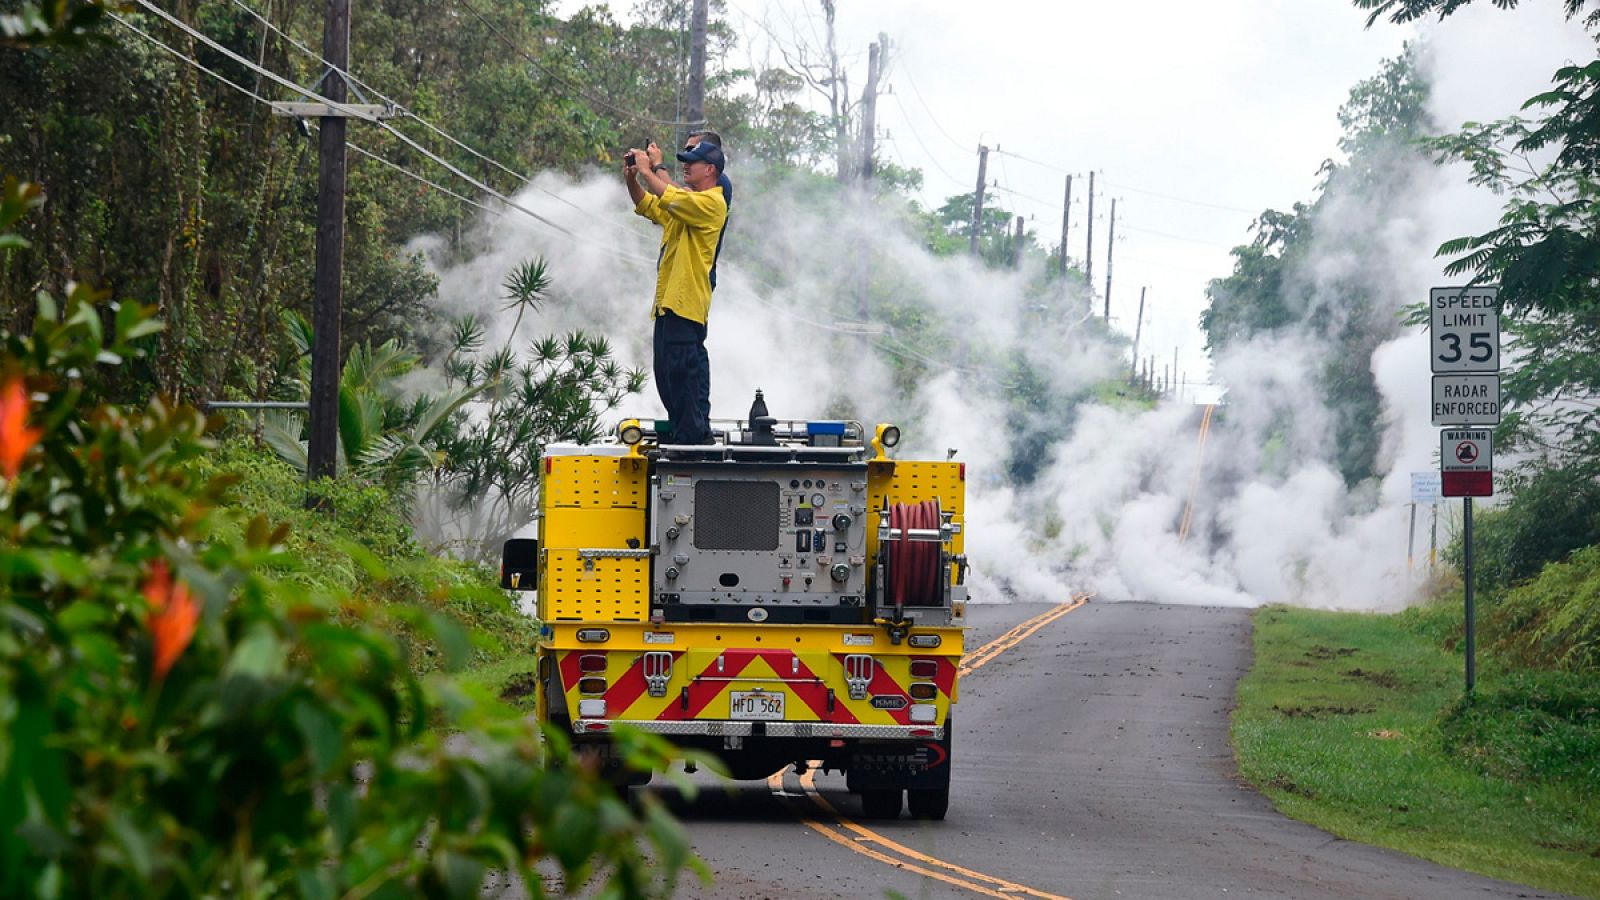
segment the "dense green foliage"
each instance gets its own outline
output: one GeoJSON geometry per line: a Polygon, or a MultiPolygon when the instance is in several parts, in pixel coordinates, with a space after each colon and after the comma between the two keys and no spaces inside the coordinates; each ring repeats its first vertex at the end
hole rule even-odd
{"type": "MultiPolygon", "coordinates": [[[[231,474],[208,478],[199,460],[213,449],[197,412],[161,402],[129,407],[88,400],[103,368],[140,357],[155,325],[136,303],[102,308],[80,290],[62,304],[43,294],[29,336],[0,331],[0,622],[0,890],[6,896],[234,895],[476,897],[490,867],[514,872],[539,893],[538,862],[548,856],[570,884],[599,872],[613,897],[665,892],[690,854],[678,829],[657,810],[641,821],[603,784],[576,765],[550,769],[536,727],[440,677],[418,678],[393,627],[427,636],[451,669],[467,661],[469,642],[448,616],[423,604],[354,605],[340,593],[306,590],[272,572],[298,564],[284,554],[289,527],[228,511],[231,474]]],[[[662,760],[660,743],[629,744],[639,759],[662,760]]],[[[373,581],[386,581],[372,553],[361,553],[373,581]]]]}
{"type": "Polygon", "coordinates": [[[1526,673],[1493,656],[1484,660],[1476,696],[1463,698],[1461,649],[1451,640],[1460,627],[1460,603],[1441,603],[1388,616],[1268,607],[1255,615],[1255,665],[1239,685],[1232,734],[1240,771],[1284,812],[1345,838],[1394,848],[1450,866],[1583,897],[1600,895],[1600,694],[1593,679],[1560,672],[1526,673]]]}
{"type": "MultiPolygon", "coordinates": [[[[278,580],[302,586],[314,594],[341,598],[333,615],[342,621],[357,622],[394,607],[422,614],[443,613],[462,625],[471,641],[466,665],[473,669],[528,657],[538,627],[497,588],[495,572],[475,564],[437,555],[420,546],[414,535],[408,499],[379,484],[352,477],[322,486],[333,514],[305,509],[301,474],[266,450],[236,438],[221,443],[188,465],[198,478],[226,477],[233,481],[227,492],[228,502],[237,508],[289,526],[277,556],[262,568],[278,580]]],[[[389,624],[406,649],[408,665],[420,675],[441,668],[446,650],[428,632],[415,630],[402,616],[389,624]]],[[[225,534],[237,530],[236,523],[220,523],[218,529],[225,534]]]]}
{"type": "MultiPolygon", "coordinates": [[[[1517,583],[1537,575],[1545,564],[1562,560],[1575,550],[1600,543],[1600,484],[1586,471],[1572,468],[1533,469],[1523,474],[1513,474],[1501,488],[1511,495],[1506,504],[1477,513],[1474,524],[1474,582],[1477,589],[1492,598],[1505,592],[1517,583]]],[[[1460,572],[1463,564],[1463,544],[1459,538],[1451,542],[1443,553],[1446,560],[1460,572]]]]}

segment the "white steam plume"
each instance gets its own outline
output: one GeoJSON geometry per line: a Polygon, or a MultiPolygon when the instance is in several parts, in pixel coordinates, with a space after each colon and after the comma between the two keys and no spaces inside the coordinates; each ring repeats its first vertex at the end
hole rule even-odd
{"type": "MultiPolygon", "coordinates": [[[[1432,252],[1442,240],[1492,226],[1501,201],[1467,186],[1464,174],[1396,154],[1409,189],[1376,202],[1334,195],[1321,207],[1318,246],[1293,277],[1315,328],[1246,342],[1214,360],[1215,376],[1230,392],[1200,455],[1200,410],[1172,401],[1145,412],[1092,403],[1021,414],[1002,360],[1025,359],[1046,376],[1053,395],[1071,397],[1126,372],[1121,350],[1075,326],[1081,301],[1040,302],[1028,286],[1040,273],[990,271],[961,258],[935,258],[895,215],[858,204],[835,207],[805,183],[734,170],[739,187],[709,328],[713,416],[742,418],[757,386],[779,417],[844,416],[909,424],[901,455],[941,459],[951,447],[968,466],[968,544],[975,601],[1061,600],[1074,590],[1093,590],[1101,599],[1237,605],[1279,602],[1383,610],[1407,604],[1415,582],[1405,570],[1409,472],[1433,469],[1438,435],[1428,422],[1428,383],[1422,335],[1410,331],[1376,349],[1371,366],[1384,406],[1374,429],[1380,479],[1348,491],[1335,463],[1335,416],[1321,401],[1316,377],[1349,306],[1341,292],[1354,284],[1375,299],[1378,315],[1391,315],[1445,281],[1432,252]],[[848,334],[862,259],[870,265],[874,309],[894,308],[893,333],[864,337],[848,334]],[[929,365],[916,384],[897,383],[894,356],[929,365]],[[1018,454],[1036,457],[1037,476],[1019,485],[1007,475],[1018,454]],[[1348,236],[1380,233],[1384,252],[1354,256],[1348,236]],[[1179,527],[1192,496],[1195,507],[1187,534],[1179,527]],[[917,320],[939,323],[928,334],[917,320]]],[[[441,304],[449,313],[474,312],[498,322],[491,345],[506,338],[499,283],[515,264],[537,253],[550,261],[556,296],[539,314],[525,317],[516,341],[577,328],[607,334],[624,364],[647,366],[656,229],[630,213],[624,188],[615,174],[569,179],[545,174],[517,200],[580,235],[573,241],[517,214],[485,223],[471,241],[478,251],[459,265],[438,264],[441,304]]],[[[1544,86],[1560,61],[1594,53],[1592,43],[1549,2],[1510,13],[1473,6],[1432,30],[1427,67],[1437,128],[1503,117],[1544,86]]],[[[628,413],[659,414],[653,387],[624,405],[628,413]]]]}

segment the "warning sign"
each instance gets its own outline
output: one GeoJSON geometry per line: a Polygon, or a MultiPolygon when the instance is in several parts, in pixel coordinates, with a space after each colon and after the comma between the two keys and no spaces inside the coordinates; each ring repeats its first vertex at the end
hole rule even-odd
{"type": "Polygon", "coordinates": [[[1447,497],[1468,497],[1491,496],[1493,492],[1492,451],[1492,432],[1487,429],[1447,429],[1441,432],[1441,468],[1442,494],[1447,497]]]}

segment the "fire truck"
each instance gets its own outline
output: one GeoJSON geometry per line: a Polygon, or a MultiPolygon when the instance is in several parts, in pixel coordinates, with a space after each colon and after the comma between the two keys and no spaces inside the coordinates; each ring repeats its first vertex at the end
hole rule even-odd
{"type": "Polygon", "coordinates": [[[569,734],[576,750],[594,754],[619,786],[646,783],[651,773],[630,772],[607,749],[610,735],[622,727],[651,732],[718,758],[733,779],[762,779],[791,765],[844,772],[867,817],[944,819],[949,802],[952,730],[964,636],[967,562],[963,552],[964,462],[896,459],[899,428],[878,424],[870,435],[858,421],[784,421],[769,415],[759,390],[748,420],[714,420],[714,444],[674,445],[668,421],[625,419],[607,442],[593,445],[551,444],[544,453],[537,537],[506,542],[502,568],[504,588],[537,591],[537,716],[569,734]]]}

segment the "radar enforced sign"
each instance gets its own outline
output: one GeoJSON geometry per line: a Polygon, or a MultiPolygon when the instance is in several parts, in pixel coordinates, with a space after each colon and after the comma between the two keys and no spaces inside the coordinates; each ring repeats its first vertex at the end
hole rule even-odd
{"type": "Polygon", "coordinates": [[[1460,375],[1434,375],[1432,381],[1432,424],[1436,426],[1497,426],[1501,420],[1501,404],[1500,379],[1498,374],[1464,374],[1460,375]]]}
{"type": "Polygon", "coordinates": [[[1441,464],[1442,494],[1447,497],[1487,497],[1493,494],[1492,453],[1492,432],[1487,429],[1447,429],[1441,432],[1441,464]]]}

